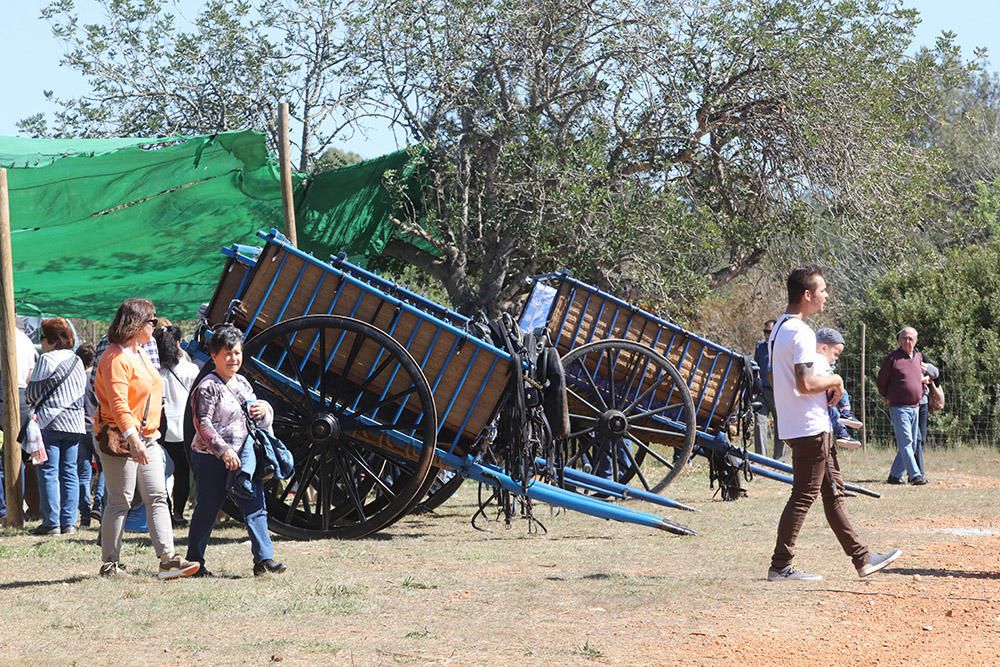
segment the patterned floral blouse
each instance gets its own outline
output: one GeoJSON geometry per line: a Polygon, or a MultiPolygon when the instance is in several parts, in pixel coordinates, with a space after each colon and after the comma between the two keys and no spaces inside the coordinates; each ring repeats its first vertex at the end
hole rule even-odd
{"type": "MultiPolygon", "coordinates": [[[[204,377],[191,394],[193,416],[196,433],[191,445],[193,451],[213,455],[221,459],[227,449],[233,449],[238,455],[249,433],[242,407],[245,402],[257,400],[248,381],[238,373],[226,383],[214,372],[204,377]]],[[[273,420],[273,408],[264,401],[257,401],[258,405],[264,406],[266,414],[255,422],[259,428],[269,429],[273,420]]]]}

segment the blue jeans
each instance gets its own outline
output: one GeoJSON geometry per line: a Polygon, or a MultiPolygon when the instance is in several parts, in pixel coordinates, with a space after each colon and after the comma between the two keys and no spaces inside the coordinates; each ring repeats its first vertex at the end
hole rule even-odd
{"type": "MultiPolygon", "coordinates": [[[[204,565],[206,548],[218,514],[225,500],[228,473],[222,461],[213,455],[191,451],[191,466],[196,482],[196,505],[190,521],[186,559],[204,565]]],[[[254,563],[273,558],[274,552],[267,525],[267,514],[262,483],[253,481],[254,496],[252,500],[238,500],[238,505],[248,530],[254,563]]]]}
{"type": "Polygon", "coordinates": [[[890,476],[901,480],[905,471],[910,481],[922,474],[916,459],[916,450],[919,440],[919,410],[917,406],[911,407],[890,407],[889,412],[897,443],[898,451],[890,469],[890,476]]]}
{"type": "Polygon", "coordinates": [[[99,513],[103,507],[105,491],[104,486],[104,476],[99,457],[97,457],[98,467],[96,486],[93,499],[91,499],[91,487],[93,479],[93,470],[92,461],[95,457],[94,436],[91,431],[80,436],[78,455],[78,473],[80,489],[79,504],[80,513],[89,515],[91,509],[96,509],[99,513]]]}
{"type": "Polygon", "coordinates": [[[850,415],[850,397],[848,393],[845,389],[841,398],[835,406],[828,406],[828,413],[830,418],[832,430],[834,438],[851,438],[850,434],[846,428],[839,423],[839,418],[850,415]]]}
{"type": "Polygon", "coordinates": [[[40,510],[43,525],[66,527],[76,525],[79,499],[78,458],[78,446],[80,434],[43,429],[41,433],[48,459],[45,463],[36,467],[39,482],[40,510]]]}
{"type": "MultiPolygon", "coordinates": [[[[21,422],[18,428],[18,433],[11,435],[4,432],[4,446],[19,446],[16,441],[16,437],[26,424],[28,412],[28,406],[25,399],[25,388],[19,388],[19,413],[21,417],[21,422]]],[[[7,509],[5,495],[5,477],[3,459],[0,457],[0,518],[5,518],[7,515],[7,509]]],[[[23,499],[24,493],[24,466],[22,462],[21,469],[21,494],[23,499]]],[[[0,411],[4,406],[4,402],[2,396],[0,396],[0,411]]],[[[0,447],[0,454],[1,456],[4,448],[0,447]]]]}
{"type": "Polygon", "coordinates": [[[919,405],[919,416],[918,420],[919,428],[919,438],[915,452],[915,456],[918,467],[922,474],[926,474],[926,469],[924,463],[924,450],[927,438],[929,409],[929,405],[926,402],[919,405]]]}

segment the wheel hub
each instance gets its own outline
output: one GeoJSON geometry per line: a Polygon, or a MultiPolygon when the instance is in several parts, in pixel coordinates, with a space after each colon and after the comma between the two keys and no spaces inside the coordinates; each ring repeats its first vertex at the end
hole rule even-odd
{"type": "Polygon", "coordinates": [[[626,433],[628,426],[628,420],[626,416],[622,411],[613,409],[605,412],[600,416],[597,425],[597,429],[600,434],[606,436],[622,436],[626,433]]]}
{"type": "Polygon", "coordinates": [[[339,441],[341,434],[341,429],[338,419],[332,414],[324,412],[315,415],[309,425],[308,430],[311,440],[317,444],[328,445],[339,441]]]}

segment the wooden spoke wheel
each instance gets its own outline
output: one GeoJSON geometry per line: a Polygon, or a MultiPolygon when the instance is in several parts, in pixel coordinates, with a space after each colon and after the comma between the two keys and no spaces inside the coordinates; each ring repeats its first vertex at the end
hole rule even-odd
{"type": "Polygon", "coordinates": [[[566,376],[571,423],[567,466],[626,484],[636,479],[645,490],[661,492],[681,471],[691,455],[697,429],[694,405],[685,382],[678,371],[666,358],[647,346],[624,340],[605,340],[587,344],[570,351],[563,359],[566,376]]]}
{"type": "Polygon", "coordinates": [[[307,316],[285,320],[245,342],[243,372],[249,378],[258,397],[271,403],[275,411],[274,432],[291,450],[295,459],[294,473],[288,480],[273,479],[264,486],[271,531],[297,539],[364,537],[390,525],[413,507],[426,489],[436,441],[437,417],[431,389],[413,357],[388,334],[366,323],[340,316],[307,316]]]}
{"type": "Polygon", "coordinates": [[[438,508],[453,496],[462,484],[465,478],[457,472],[445,469],[432,470],[432,483],[422,501],[414,507],[413,512],[418,513],[430,512],[438,508]]]}

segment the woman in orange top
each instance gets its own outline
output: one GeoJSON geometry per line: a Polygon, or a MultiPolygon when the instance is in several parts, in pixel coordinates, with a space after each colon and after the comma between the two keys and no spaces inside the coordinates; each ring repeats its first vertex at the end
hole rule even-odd
{"type": "Polygon", "coordinates": [[[109,346],[99,360],[94,385],[98,406],[93,428],[99,433],[105,425],[118,433],[128,446],[129,456],[116,456],[104,451],[99,452],[105,476],[107,498],[101,526],[103,564],[100,571],[101,576],[125,575],[125,568],[119,561],[125,521],[137,484],[146,508],[150,536],[160,560],[158,578],[169,579],[192,575],[201,565],[183,560],[174,553],[172,527],[165,486],[165,457],[157,439],[161,415],[163,384],[158,372],[141,345],[149,343],[157,323],[155,309],[151,301],[144,299],[128,299],[120,306],[108,331],[109,346]]]}

